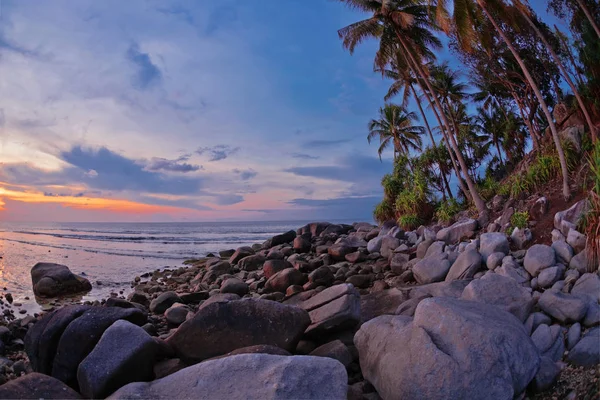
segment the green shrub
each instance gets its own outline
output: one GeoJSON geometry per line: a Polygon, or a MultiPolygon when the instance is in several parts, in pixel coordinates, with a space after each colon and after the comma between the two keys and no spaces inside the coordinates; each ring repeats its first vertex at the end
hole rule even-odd
{"type": "Polygon", "coordinates": [[[487,201],[491,200],[499,191],[501,186],[499,182],[490,176],[486,176],[479,186],[479,192],[482,197],[487,201]]]}
{"type": "Polygon", "coordinates": [[[437,219],[445,223],[451,222],[456,214],[464,208],[454,199],[450,199],[440,203],[437,208],[435,215],[437,219]]]}
{"type": "Polygon", "coordinates": [[[523,211],[525,212],[516,212],[512,215],[511,220],[511,225],[516,228],[523,229],[527,227],[527,223],[529,218],[529,215],[527,211],[523,211]]]}
{"type": "Polygon", "coordinates": [[[400,216],[397,221],[398,225],[402,228],[408,231],[413,230],[417,228],[422,224],[422,220],[421,219],[418,215],[414,214],[406,214],[401,216],[400,216]]]}
{"type": "Polygon", "coordinates": [[[382,223],[389,220],[394,219],[395,215],[394,209],[390,203],[385,199],[375,206],[373,213],[374,218],[377,222],[382,223]]]}

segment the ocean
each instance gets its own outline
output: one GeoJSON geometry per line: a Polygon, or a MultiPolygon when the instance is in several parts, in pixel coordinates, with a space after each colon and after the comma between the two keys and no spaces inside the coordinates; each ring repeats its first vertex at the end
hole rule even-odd
{"type": "Polygon", "coordinates": [[[138,275],[158,269],[180,267],[186,259],[203,257],[208,253],[262,242],[275,235],[305,225],[308,221],[282,221],[278,222],[222,222],[200,223],[16,223],[0,222],[0,290],[12,293],[16,303],[21,303],[17,310],[24,309],[29,313],[36,312],[41,309],[32,292],[30,270],[38,262],[51,262],[67,265],[74,273],[84,275],[94,285],[92,290],[80,300],[94,300],[109,297],[111,292],[127,294],[131,289],[130,282],[138,275]]]}

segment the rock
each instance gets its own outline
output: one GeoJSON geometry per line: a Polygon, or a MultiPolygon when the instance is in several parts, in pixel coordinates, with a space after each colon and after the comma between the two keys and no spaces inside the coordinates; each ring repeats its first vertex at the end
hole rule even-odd
{"type": "Polygon", "coordinates": [[[589,208],[589,201],[586,199],[584,199],[572,205],[569,209],[556,213],[554,217],[554,228],[558,229],[566,237],[571,226],[577,226],[579,223],[582,216],[586,213],[589,208]]]}
{"type": "Polygon", "coordinates": [[[224,355],[211,358],[212,359],[222,358],[242,354],[266,354],[286,356],[291,356],[290,352],[276,346],[266,345],[255,345],[237,349],[224,355]]]}
{"type": "Polygon", "coordinates": [[[385,236],[382,240],[380,251],[382,257],[388,259],[392,256],[394,251],[397,247],[401,245],[402,242],[398,239],[394,237],[389,236],[385,236]]]}
{"type": "Polygon", "coordinates": [[[443,241],[447,244],[459,243],[461,239],[466,238],[471,238],[477,228],[477,221],[473,219],[469,219],[467,220],[458,222],[454,224],[449,227],[442,229],[438,231],[436,236],[437,240],[443,241]]]}
{"type": "Polygon", "coordinates": [[[568,266],[573,256],[573,250],[571,246],[567,244],[565,240],[558,240],[553,242],[551,247],[554,249],[556,257],[556,261],[561,263],[568,266]]]}
{"type": "Polygon", "coordinates": [[[267,260],[262,267],[264,276],[268,279],[277,273],[285,269],[290,268],[294,268],[290,262],[283,260],[267,260]]]}
{"type": "Polygon", "coordinates": [[[439,282],[444,280],[450,269],[450,263],[448,260],[437,257],[428,257],[416,263],[413,267],[413,274],[416,281],[420,284],[426,284],[434,282],[439,282]]]}
{"type": "Polygon", "coordinates": [[[404,253],[394,253],[390,261],[391,270],[395,275],[400,275],[407,269],[407,265],[409,261],[409,255],[404,253]]]}
{"type": "Polygon", "coordinates": [[[546,313],[562,323],[568,323],[577,322],[584,318],[587,308],[587,302],[575,296],[551,289],[545,291],[541,296],[538,302],[538,306],[546,313]]]}
{"type": "Polygon", "coordinates": [[[477,250],[466,250],[465,252],[461,253],[451,267],[445,279],[447,281],[467,279],[472,279],[474,275],[481,267],[482,257],[477,250]]]}
{"type": "Polygon", "coordinates": [[[346,281],[347,283],[351,284],[356,287],[361,288],[366,288],[370,285],[371,281],[371,276],[369,275],[359,274],[357,275],[353,275],[347,278],[346,281]]]}
{"type": "Polygon", "coordinates": [[[379,236],[369,240],[369,241],[367,245],[367,251],[370,253],[375,253],[380,251],[382,243],[384,236],[379,236]]]}
{"type": "Polygon", "coordinates": [[[562,278],[564,274],[565,268],[561,266],[555,266],[553,267],[547,268],[541,271],[537,277],[538,281],[538,286],[542,288],[547,288],[551,286],[562,278]]]}
{"type": "Polygon", "coordinates": [[[177,326],[181,325],[187,318],[190,309],[186,306],[180,303],[176,303],[165,311],[164,315],[168,323],[177,326]]]}
{"type": "Polygon", "coordinates": [[[539,325],[543,324],[550,325],[552,321],[546,314],[539,312],[531,313],[524,324],[529,335],[536,330],[539,325]]]}
{"type": "Polygon", "coordinates": [[[230,293],[219,293],[212,296],[201,304],[198,309],[198,311],[204,308],[209,306],[210,304],[222,302],[226,302],[230,301],[239,300],[240,298],[241,297],[236,294],[230,293]]]}
{"type": "MultiPolygon", "coordinates": [[[[263,267],[263,264],[268,260],[263,255],[259,254],[253,254],[255,255],[250,255],[243,258],[239,260],[237,264],[240,269],[244,271],[254,271],[259,269],[263,267]]],[[[274,261],[273,259],[269,261],[274,261]]],[[[276,261],[281,261],[280,259],[276,261]]]]}
{"type": "Polygon", "coordinates": [[[222,258],[229,258],[235,253],[235,249],[225,249],[227,250],[223,250],[219,251],[219,257],[222,258]]]}
{"type": "Polygon", "coordinates": [[[531,336],[532,340],[540,352],[543,353],[550,349],[560,333],[560,325],[553,325],[552,328],[546,324],[540,324],[535,330],[531,336]]]}
{"type": "Polygon", "coordinates": [[[512,399],[522,393],[538,371],[540,361],[538,351],[518,320],[508,313],[490,305],[450,298],[429,298],[421,301],[417,308],[414,319],[403,316],[381,316],[363,324],[355,336],[363,376],[372,384],[382,398],[415,399],[512,399]]]}
{"type": "Polygon", "coordinates": [[[48,375],[52,374],[52,366],[60,338],[64,331],[71,322],[80,316],[86,311],[90,309],[90,306],[78,305],[69,305],[43,316],[33,327],[29,329],[24,340],[25,348],[33,370],[48,375]]]}
{"type": "Polygon", "coordinates": [[[72,321],[66,328],[60,337],[53,362],[52,371],[52,376],[75,388],[77,387],[77,369],[80,363],[93,349],[106,329],[118,320],[122,319],[141,326],[146,322],[147,318],[141,311],[136,308],[126,309],[115,307],[91,307],[80,316],[72,321]]]}
{"type": "Polygon", "coordinates": [[[501,252],[497,252],[490,254],[487,259],[486,265],[489,270],[493,270],[495,269],[502,264],[503,259],[505,256],[505,254],[501,252]]]}
{"type": "Polygon", "coordinates": [[[361,322],[363,323],[378,316],[386,314],[390,315],[394,315],[398,307],[406,301],[407,297],[403,292],[394,288],[393,289],[389,289],[371,293],[360,297],[361,322]]]}
{"type": "Polygon", "coordinates": [[[578,343],[581,337],[581,325],[578,323],[574,323],[569,329],[567,335],[567,349],[570,350],[578,343]]]}
{"type": "Polygon", "coordinates": [[[331,224],[327,222],[314,222],[308,224],[301,228],[297,231],[297,235],[310,234],[312,238],[313,237],[317,237],[320,236],[323,231],[331,224]]]}
{"type": "Polygon", "coordinates": [[[255,252],[252,248],[247,246],[243,246],[235,250],[235,252],[233,253],[229,259],[229,263],[233,265],[237,264],[242,258],[255,254],[255,252]]]}
{"type": "Polygon", "coordinates": [[[566,239],[562,232],[557,229],[553,229],[551,233],[552,242],[559,241],[557,240],[561,240],[565,241],[566,239]]]}
{"type": "Polygon", "coordinates": [[[81,393],[88,398],[104,398],[119,388],[131,382],[146,381],[150,380],[154,377],[153,366],[158,347],[157,343],[141,328],[126,321],[118,320],[106,330],[93,350],[79,365],[77,372],[77,377],[81,393]]]}
{"type": "Polygon", "coordinates": [[[417,245],[416,258],[421,259],[425,258],[426,255],[429,248],[434,241],[430,239],[429,240],[425,240],[421,242],[421,243],[417,245]]]}
{"type": "Polygon", "coordinates": [[[514,245],[517,249],[523,249],[527,247],[531,244],[533,240],[533,236],[530,229],[526,228],[521,229],[515,227],[511,235],[511,240],[514,245]]]}
{"type": "Polygon", "coordinates": [[[480,236],[480,240],[479,251],[483,260],[483,262],[487,262],[488,257],[493,253],[501,252],[505,255],[509,254],[510,248],[509,243],[505,233],[495,232],[493,233],[484,233],[480,236]]]}
{"type": "Polygon", "coordinates": [[[549,202],[546,197],[542,196],[535,201],[530,208],[528,213],[531,219],[538,221],[542,219],[547,213],[549,208],[549,202]]]}
{"type": "Polygon", "coordinates": [[[309,312],[311,322],[310,326],[306,329],[306,334],[317,337],[321,335],[355,326],[359,322],[361,317],[360,308],[360,295],[356,289],[350,284],[342,284],[328,288],[311,298],[299,304],[301,308],[309,312]]]}
{"type": "Polygon", "coordinates": [[[593,273],[585,273],[577,280],[571,291],[571,294],[581,297],[585,296],[586,297],[593,301],[600,302],[600,278],[597,274],[593,273]]]}
{"type": "Polygon", "coordinates": [[[413,298],[425,296],[436,297],[448,297],[459,298],[462,294],[465,288],[471,281],[466,280],[455,280],[457,281],[433,283],[416,287],[409,292],[409,297],[413,298]]]}
{"type": "Polygon", "coordinates": [[[588,266],[587,251],[585,250],[579,253],[575,255],[574,255],[569,264],[569,268],[575,270],[577,270],[580,274],[584,274],[587,272],[588,266]]]}
{"type": "Polygon", "coordinates": [[[36,263],[31,270],[32,285],[34,294],[41,297],[53,297],[90,291],[92,287],[91,283],[86,279],[72,273],[67,266],[59,264],[47,263],[36,263]]]}
{"type": "Polygon", "coordinates": [[[283,356],[263,354],[242,354],[208,361],[188,367],[164,378],[148,383],[133,383],[123,387],[108,398],[111,399],[216,399],[256,399],[279,400],[295,398],[312,399],[346,399],[348,378],[344,366],[336,360],[324,357],[300,356],[283,356]]]}
{"type": "Polygon", "coordinates": [[[328,254],[336,261],[345,261],[345,256],[348,254],[353,252],[357,248],[347,246],[347,245],[343,243],[338,243],[340,244],[335,244],[328,248],[328,254]]]}
{"type": "Polygon", "coordinates": [[[353,361],[352,356],[346,345],[339,340],[335,340],[320,346],[308,354],[311,356],[328,357],[334,359],[338,361],[346,367],[353,361]]]}
{"type": "Polygon", "coordinates": [[[583,322],[584,326],[591,327],[600,325],[600,305],[596,301],[592,301],[588,303],[587,310],[583,322]]]}
{"type": "Polygon", "coordinates": [[[292,242],[296,237],[296,231],[292,230],[289,231],[282,234],[276,235],[269,239],[263,244],[263,248],[269,248],[283,244],[292,242]]]}
{"type": "Polygon", "coordinates": [[[364,253],[360,251],[356,251],[348,254],[345,256],[345,260],[353,264],[358,263],[365,261],[366,257],[364,253]]]}
{"type": "Polygon", "coordinates": [[[547,357],[541,357],[540,363],[540,367],[534,379],[531,383],[531,387],[534,392],[541,392],[546,390],[550,388],[556,381],[561,371],[561,367],[553,360],[547,357]]]}
{"type": "Polygon", "coordinates": [[[220,289],[221,293],[233,293],[238,295],[241,297],[248,293],[249,289],[247,284],[241,280],[237,278],[230,278],[222,282],[220,289]]]}
{"type": "Polygon", "coordinates": [[[308,281],[317,285],[330,286],[333,282],[335,278],[331,269],[326,266],[322,266],[311,272],[308,276],[308,281]]]}
{"type": "Polygon", "coordinates": [[[165,292],[161,294],[150,303],[150,311],[156,314],[162,314],[170,307],[174,304],[178,302],[183,302],[175,292],[169,291],[170,292],[165,292]]]}
{"type": "Polygon", "coordinates": [[[549,246],[541,244],[536,244],[529,248],[525,256],[523,264],[528,273],[535,277],[544,269],[554,265],[556,261],[555,253],[553,248],[549,246]]]}
{"type": "Polygon", "coordinates": [[[426,252],[424,258],[428,258],[434,256],[439,256],[443,254],[446,246],[444,242],[442,241],[437,241],[432,243],[430,243],[432,244],[428,247],[426,252]]]}
{"type": "Polygon", "coordinates": [[[566,241],[573,249],[575,254],[577,254],[584,250],[586,247],[587,236],[579,232],[574,229],[570,229],[567,236],[566,241]]]}
{"type": "Polygon", "coordinates": [[[62,382],[52,377],[42,374],[34,372],[10,381],[0,386],[0,398],[5,399],[82,399],[83,397],[62,382]]]}
{"type": "Polygon", "coordinates": [[[302,236],[298,236],[294,239],[293,244],[293,248],[296,253],[306,253],[310,251],[311,249],[311,244],[310,240],[307,239],[302,236]]]}
{"type": "Polygon", "coordinates": [[[303,285],[307,280],[306,275],[297,270],[293,268],[288,268],[278,272],[274,275],[270,277],[267,281],[265,285],[265,290],[268,291],[280,292],[285,293],[288,287],[294,285],[303,285]]]}
{"type": "Polygon", "coordinates": [[[534,300],[529,292],[512,279],[498,275],[499,274],[490,273],[477,280],[473,281],[466,286],[462,294],[461,298],[467,300],[493,305],[514,315],[522,322],[526,320],[534,304],[534,300]]]}
{"type": "Polygon", "coordinates": [[[499,221],[497,221],[501,227],[501,230],[506,230],[510,225],[511,218],[515,211],[513,207],[509,206],[509,204],[514,204],[510,202],[505,205],[505,208],[501,216],[499,221]]]}
{"type": "Polygon", "coordinates": [[[197,362],[212,357],[225,354],[238,348],[262,344],[267,345],[277,346],[288,351],[293,351],[305,330],[311,323],[307,312],[296,307],[284,305],[273,301],[253,299],[244,299],[239,301],[219,302],[211,304],[201,309],[190,319],[183,323],[173,335],[168,338],[167,342],[173,347],[180,358],[187,361],[197,362]]]}
{"type": "Polygon", "coordinates": [[[600,362],[600,346],[597,345],[600,343],[600,328],[594,328],[587,333],[571,350],[567,356],[565,361],[578,366],[588,367],[597,366],[600,362]]]}
{"type": "MultiPolygon", "coordinates": [[[[224,261],[218,261],[207,268],[205,273],[202,279],[202,282],[209,285],[215,282],[218,277],[222,275],[231,273],[232,271],[230,262],[224,261]]],[[[230,259],[235,259],[241,253],[237,253],[233,255],[230,259]]]]}

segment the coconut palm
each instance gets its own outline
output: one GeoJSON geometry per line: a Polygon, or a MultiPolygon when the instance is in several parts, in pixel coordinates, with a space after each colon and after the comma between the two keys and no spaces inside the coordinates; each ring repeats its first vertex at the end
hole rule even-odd
{"type": "Polygon", "coordinates": [[[392,104],[387,104],[379,110],[379,118],[371,120],[368,125],[369,133],[367,137],[369,144],[374,138],[379,138],[380,144],[378,151],[380,160],[383,152],[392,144],[394,153],[394,162],[401,155],[408,156],[411,150],[421,150],[422,142],[420,135],[424,134],[424,127],[412,125],[417,119],[416,113],[411,112],[407,112],[400,106],[392,104]]]}
{"type": "Polygon", "coordinates": [[[475,117],[475,121],[476,127],[480,135],[483,135],[487,140],[484,146],[487,148],[493,145],[497,152],[500,164],[504,164],[502,156],[501,147],[503,143],[507,119],[499,112],[498,108],[489,110],[479,107],[477,109],[477,114],[475,117]]]}
{"type": "MultiPolygon", "coordinates": [[[[396,56],[400,52],[415,75],[420,86],[424,85],[430,93],[435,93],[428,80],[423,61],[430,57],[432,48],[440,47],[440,41],[433,35],[432,31],[437,29],[430,19],[429,7],[414,0],[389,0],[380,2],[375,0],[340,0],[351,8],[362,11],[372,13],[371,17],[340,29],[338,33],[345,47],[352,53],[357,45],[369,38],[377,38],[379,42],[379,50],[375,60],[378,65],[384,65],[396,56]]],[[[449,134],[449,143],[456,155],[463,173],[472,199],[480,214],[487,213],[487,208],[468,172],[469,171],[464,158],[460,153],[456,139],[453,135],[449,134]]],[[[440,115],[447,132],[451,132],[451,126],[437,97],[433,96],[433,103],[440,111],[440,115]]]]}

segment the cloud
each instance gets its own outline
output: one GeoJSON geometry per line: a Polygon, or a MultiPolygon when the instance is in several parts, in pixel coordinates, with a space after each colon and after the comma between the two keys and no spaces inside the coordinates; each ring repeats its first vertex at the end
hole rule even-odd
{"type": "Polygon", "coordinates": [[[5,123],[4,109],[2,108],[0,108],[0,128],[4,127],[5,123]]]}
{"type": "Polygon", "coordinates": [[[149,171],[156,171],[179,172],[186,173],[200,170],[203,166],[182,162],[188,158],[186,157],[181,157],[175,160],[169,160],[165,158],[153,157],[146,165],[145,169],[149,171]]]}
{"type": "MultiPolygon", "coordinates": [[[[8,40],[2,37],[0,32],[0,50],[4,50],[16,53],[22,56],[31,57],[37,57],[39,54],[36,52],[28,49],[14,42],[8,40]]],[[[0,3],[0,14],[2,11],[0,3]]]]}
{"type": "Polygon", "coordinates": [[[315,160],[321,158],[318,156],[312,155],[304,153],[292,153],[291,156],[292,158],[310,160],[315,160]]]}
{"type": "Polygon", "coordinates": [[[85,173],[86,176],[90,178],[94,178],[98,176],[98,172],[96,170],[92,169],[91,169],[85,173]]]}
{"type": "Polygon", "coordinates": [[[216,161],[223,160],[236,153],[240,150],[240,147],[233,147],[226,145],[218,145],[211,147],[201,147],[195,152],[200,155],[207,154],[209,155],[209,161],[216,161]]]}
{"type": "Polygon", "coordinates": [[[215,196],[216,203],[219,205],[231,205],[243,202],[244,201],[244,197],[240,195],[234,194],[222,194],[224,195],[219,195],[215,196]]]}
{"type": "Polygon", "coordinates": [[[308,141],[303,144],[302,145],[303,148],[310,149],[326,147],[331,147],[348,143],[353,139],[335,139],[333,140],[316,140],[308,141]]]}
{"type": "Polygon", "coordinates": [[[144,90],[160,82],[162,78],[162,74],[159,68],[154,64],[153,64],[149,54],[141,52],[137,43],[133,43],[127,51],[126,56],[127,60],[131,62],[137,69],[136,74],[132,82],[134,87],[140,89],[144,90]]]}
{"type": "Polygon", "coordinates": [[[372,212],[376,204],[381,200],[381,196],[368,196],[364,197],[344,197],[328,199],[313,199],[299,198],[288,201],[291,206],[310,207],[312,210],[310,215],[314,218],[325,218],[329,220],[354,218],[365,221],[373,221],[372,212]]]}
{"type": "Polygon", "coordinates": [[[239,175],[241,179],[245,181],[253,178],[259,173],[254,170],[250,168],[251,169],[246,170],[234,169],[233,172],[239,175]]]}

